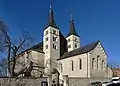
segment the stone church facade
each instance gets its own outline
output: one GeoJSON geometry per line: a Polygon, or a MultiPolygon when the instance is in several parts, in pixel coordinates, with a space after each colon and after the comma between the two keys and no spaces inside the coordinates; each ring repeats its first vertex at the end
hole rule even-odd
{"type": "Polygon", "coordinates": [[[112,73],[111,69],[107,66],[107,54],[104,49],[100,41],[97,41],[92,43],[85,46],[80,46],[80,37],[75,30],[74,21],[72,17],[70,19],[70,29],[69,33],[65,38],[62,34],[59,27],[56,24],[54,18],[54,14],[52,9],[50,9],[49,14],[49,18],[48,25],[44,28],[43,33],[43,41],[24,51],[20,54],[18,55],[16,68],[16,72],[22,69],[23,68],[21,64],[22,63],[26,64],[28,61],[27,57],[29,51],[29,58],[33,63],[34,68],[33,66],[32,76],[39,77],[43,74],[43,77],[46,77],[51,76],[51,78],[49,77],[49,83],[53,83],[51,82],[57,77],[53,75],[57,74],[56,73],[56,70],[59,74],[59,82],[64,84],[64,86],[67,86],[68,82],[67,83],[67,78],[110,78],[112,77],[112,73]]]}

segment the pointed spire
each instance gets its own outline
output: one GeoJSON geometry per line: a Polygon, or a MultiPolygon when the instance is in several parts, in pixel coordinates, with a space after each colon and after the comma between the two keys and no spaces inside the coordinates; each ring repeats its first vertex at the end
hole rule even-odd
{"type": "Polygon", "coordinates": [[[52,26],[53,27],[58,28],[56,25],[54,18],[54,12],[53,12],[51,4],[50,4],[49,17],[48,26],[52,26]]]}
{"type": "Polygon", "coordinates": [[[71,14],[70,21],[70,29],[69,33],[67,37],[71,35],[74,35],[79,37],[79,36],[76,32],[74,24],[73,16],[71,14]]]}

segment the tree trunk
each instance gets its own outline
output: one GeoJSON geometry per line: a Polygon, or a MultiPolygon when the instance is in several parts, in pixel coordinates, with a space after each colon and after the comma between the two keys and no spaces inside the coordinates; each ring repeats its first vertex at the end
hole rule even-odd
{"type": "Polygon", "coordinates": [[[10,61],[10,55],[11,49],[11,45],[9,45],[8,50],[8,57],[7,55],[8,63],[8,70],[9,74],[11,74],[10,61]]]}
{"type": "Polygon", "coordinates": [[[16,59],[17,49],[14,49],[13,52],[13,58],[12,62],[13,60],[12,70],[10,71],[12,71],[11,75],[14,76],[15,76],[15,71],[14,73],[16,63],[16,59]]]}

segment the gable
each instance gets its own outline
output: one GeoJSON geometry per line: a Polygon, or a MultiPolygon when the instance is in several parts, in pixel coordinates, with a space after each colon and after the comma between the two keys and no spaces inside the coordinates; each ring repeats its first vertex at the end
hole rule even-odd
{"type": "Polygon", "coordinates": [[[107,54],[104,48],[101,43],[102,42],[98,42],[98,43],[95,47],[90,53],[94,53],[93,52],[97,54],[98,56],[100,54],[106,57],[107,57],[107,54]]]}

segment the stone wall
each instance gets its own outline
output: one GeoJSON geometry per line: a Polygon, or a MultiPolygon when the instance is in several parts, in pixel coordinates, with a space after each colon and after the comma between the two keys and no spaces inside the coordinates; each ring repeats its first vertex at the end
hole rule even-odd
{"type": "MultiPolygon", "coordinates": [[[[47,78],[10,78],[10,79],[6,77],[2,77],[1,79],[0,77],[0,86],[41,86],[41,82],[43,81],[47,81],[47,78]]],[[[82,78],[74,77],[76,78],[72,77],[69,77],[68,82],[69,85],[64,85],[67,86],[87,86],[89,83],[97,81],[104,82],[109,81],[111,80],[107,78],[105,79],[101,78],[95,79],[97,78],[93,79],[95,78],[82,78]]]]}
{"type": "Polygon", "coordinates": [[[4,77],[0,78],[0,86],[41,86],[41,82],[44,81],[48,80],[46,79],[48,78],[13,78],[4,77]]]}
{"type": "Polygon", "coordinates": [[[103,82],[110,81],[110,79],[108,78],[103,78],[105,79],[101,78],[96,79],[98,78],[93,79],[95,78],[78,78],[74,77],[76,78],[71,77],[70,79],[69,77],[69,86],[87,86],[89,83],[98,81],[103,82]]]}

